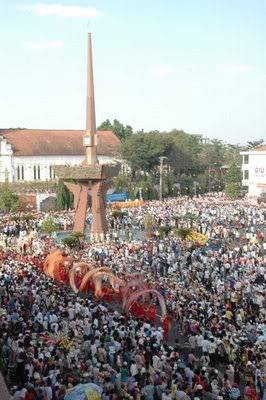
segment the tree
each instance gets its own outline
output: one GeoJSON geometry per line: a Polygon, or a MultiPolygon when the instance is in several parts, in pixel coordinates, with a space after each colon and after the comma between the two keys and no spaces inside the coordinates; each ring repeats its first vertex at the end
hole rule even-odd
{"type": "Polygon", "coordinates": [[[168,225],[162,225],[158,227],[159,236],[161,239],[165,239],[168,236],[172,229],[172,227],[168,225]]]}
{"type": "Polygon", "coordinates": [[[186,240],[187,237],[192,234],[192,229],[190,228],[177,228],[179,229],[175,229],[174,232],[177,236],[179,236],[182,240],[186,240]]]}
{"type": "Polygon", "coordinates": [[[238,165],[240,165],[242,156],[241,157],[240,153],[243,149],[243,146],[241,146],[238,144],[235,145],[231,144],[227,144],[225,147],[224,162],[226,165],[234,163],[238,165]]]}
{"type": "Polygon", "coordinates": [[[134,198],[137,190],[136,183],[137,182],[133,182],[130,176],[120,171],[117,177],[114,178],[115,189],[117,192],[121,192],[126,191],[129,195],[130,198],[134,198]]]}
{"type": "Polygon", "coordinates": [[[174,186],[177,182],[176,176],[175,175],[172,170],[166,173],[163,178],[163,192],[164,196],[172,196],[174,192],[174,186]]]}
{"type": "Polygon", "coordinates": [[[235,199],[239,197],[241,190],[241,171],[239,167],[234,163],[232,163],[229,167],[225,175],[225,194],[229,197],[233,199],[235,199]]]}
{"type": "Polygon", "coordinates": [[[254,141],[248,141],[247,144],[247,148],[250,149],[257,147],[264,143],[264,140],[262,139],[254,141]]]}
{"type": "Polygon", "coordinates": [[[158,196],[155,187],[155,180],[153,176],[147,174],[141,179],[137,182],[137,187],[142,189],[142,198],[145,200],[152,200],[159,197],[158,196]]]}
{"type": "Polygon", "coordinates": [[[112,129],[115,134],[122,140],[124,140],[128,137],[129,137],[133,134],[133,130],[131,126],[127,125],[125,126],[116,119],[113,122],[113,129],[112,129]]]}
{"type": "Polygon", "coordinates": [[[112,130],[113,130],[113,126],[109,119],[108,119],[104,121],[98,126],[97,130],[98,129],[99,131],[112,130]]]}
{"type": "Polygon", "coordinates": [[[100,130],[110,130],[114,133],[115,133],[117,137],[118,137],[122,140],[124,140],[133,134],[133,130],[131,126],[128,125],[124,126],[119,120],[115,119],[113,120],[113,124],[111,123],[109,119],[107,119],[99,125],[97,129],[100,130]]]}
{"type": "Polygon", "coordinates": [[[19,198],[15,192],[14,192],[7,184],[2,187],[1,186],[0,195],[0,210],[1,210],[5,212],[15,212],[18,210],[20,203],[19,198]]]}
{"type": "Polygon", "coordinates": [[[80,240],[78,236],[72,234],[62,239],[62,243],[72,249],[80,246],[80,240]]]}
{"type": "Polygon", "coordinates": [[[58,226],[56,222],[52,216],[48,216],[45,220],[44,219],[41,225],[41,231],[45,233],[50,234],[58,230],[58,226]]]}
{"type": "Polygon", "coordinates": [[[189,173],[195,172],[199,170],[200,166],[199,154],[201,149],[199,139],[196,135],[191,135],[181,130],[173,130],[167,133],[163,133],[163,139],[165,142],[165,147],[167,151],[166,157],[167,156],[170,163],[175,172],[179,174],[185,171],[189,173]]]}
{"type": "Polygon", "coordinates": [[[194,184],[194,179],[186,174],[182,174],[178,179],[178,183],[180,183],[181,189],[181,194],[185,195],[189,195],[193,194],[194,184]]]}
{"type": "Polygon", "coordinates": [[[201,145],[201,149],[199,157],[203,169],[208,169],[211,165],[215,165],[216,167],[220,167],[224,164],[225,158],[226,147],[224,143],[220,140],[216,139],[211,140],[211,141],[201,145]]]}
{"type": "Polygon", "coordinates": [[[121,152],[122,156],[128,163],[133,172],[133,174],[137,171],[151,172],[159,163],[158,157],[165,155],[166,149],[165,143],[162,139],[162,135],[157,132],[151,132],[147,133],[143,133],[135,134],[127,138],[122,144],[121,152]]]}
{"type": "Polygon", "coordinates": [[[57,209],[59,210],[63,210],[71,208],[73,205],[73,195],[61,180],[60,180],[57,186],[56,191],[56,201],[57,209]]]}
{"type": "Polygon", "coordinates": [[[162,132],[156,131],[144,132],[142,131],[129,137],[123,142],[121,150],[122,158],[126,160],[131,168],[134,172],[138,170],[150,173],[158,171],[159,157],[162,156],[167,156],[167,161],[171,166],[174,174],[179,174],[185,171],[192,173],[199,170],[200,166],[199,157],[200,150],[199,139],[194,135],[189,135],[183,131],[173,130],[169,132],[162,132]]]}

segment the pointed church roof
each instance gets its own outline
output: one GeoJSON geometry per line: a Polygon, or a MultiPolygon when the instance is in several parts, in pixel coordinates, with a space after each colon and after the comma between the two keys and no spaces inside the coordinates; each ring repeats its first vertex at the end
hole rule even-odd
{"type": "MultiPolygon", "coordinates": [[[[84,130],[55,130],[33,129],[0,129],[0,136],[3,136],[12,147],[15,156],[66,156],[85,155],[83,144],[83,140],[84,130]]],[[[97,131],[98,138],[97,155],[113,156],[117,155],[121,144],[120,139],[111,131],[97,131]]]]}

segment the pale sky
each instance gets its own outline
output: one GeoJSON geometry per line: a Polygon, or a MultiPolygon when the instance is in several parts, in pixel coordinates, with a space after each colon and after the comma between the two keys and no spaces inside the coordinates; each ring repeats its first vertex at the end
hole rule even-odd
{"type": "Polygon", "coordinates": [[[95,85],[97,123],[114,118],[132,126],[134,130],[169,130],[175,128],[212,138],[218,138],[231,143],[244,143],[248,140],[266,138],[266,53],[265,49],[266,27],[265,21],[266,4],[264,0],[63,0],[48,1],[20,0],[0,0],[0,21],[1,25],[0,44],[0,128],[16,127],[58,129],[83,129],[85,124],[86,32],[91,31],[93,36],[95,85]]]}

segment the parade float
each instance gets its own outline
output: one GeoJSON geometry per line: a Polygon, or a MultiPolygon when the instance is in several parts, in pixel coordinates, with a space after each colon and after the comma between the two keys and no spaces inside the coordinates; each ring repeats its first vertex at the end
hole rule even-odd
{"type": "Polygon", "coordinates": [[[165,337],[168,334],[169,326],[165,301],[162,295],[156,290],[147,286],[142,273],[123,274],[119,277],[115,275],[111,269],[107,267],[96,267],[93,263],[75,262],[73,258],[59,249],[56,249],[47,256],[44,262],[43,268],[43,272],[52,279],[59,283],[69,285],[74,293],[85,293],[92,292],[96,299],[102,299],[108,302],[118,302],[125,314],[130,314],[140,319],[146,320],[154,324],[159,314],[164,328],[165,337]]]}
{"type": "Polygon", "coordinates": [[[204,246],[207,242],[208,239],[207,239],[206,235],[196,231],[189,228],[179,228],[175,230],[175,234],[181,238],[184,241],[191,245],[199,247],[204,246]]]}
{"type": "Polygon", "coordinates": [[[85,384],[80,384],[70,389],[64,397],[64,400],[100,400],[102,397],[102,388],[94,383],[87,383],[85,384]]]}

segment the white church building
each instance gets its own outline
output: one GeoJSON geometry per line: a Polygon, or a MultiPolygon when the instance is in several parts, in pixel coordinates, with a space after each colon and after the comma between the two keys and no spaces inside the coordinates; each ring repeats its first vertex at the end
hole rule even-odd
{"type": "Polygon", "coordinates": [[[240,153],[242,156],[242,185],[248,188],[248,196],[252,198],[258,198],[262,193],[266,193],[266,144],[257,147],[240,153]]]}
{"type": "MultiPolygon", "coordinates": [[[[54,166],[59,165],[67,165],[72,166],[81,164],[85,157],[85,153],[83,145],[83,139],[84,131],[80,130],[48,130],[26,129],[0,129],[0,182],[47,181],[55,179],[54,166]]],[[[98,144],[97,147],[98,160],[100,164],[116,163],[121,142],[117,136],[111,131],[97,131],[98,144]]]]}

